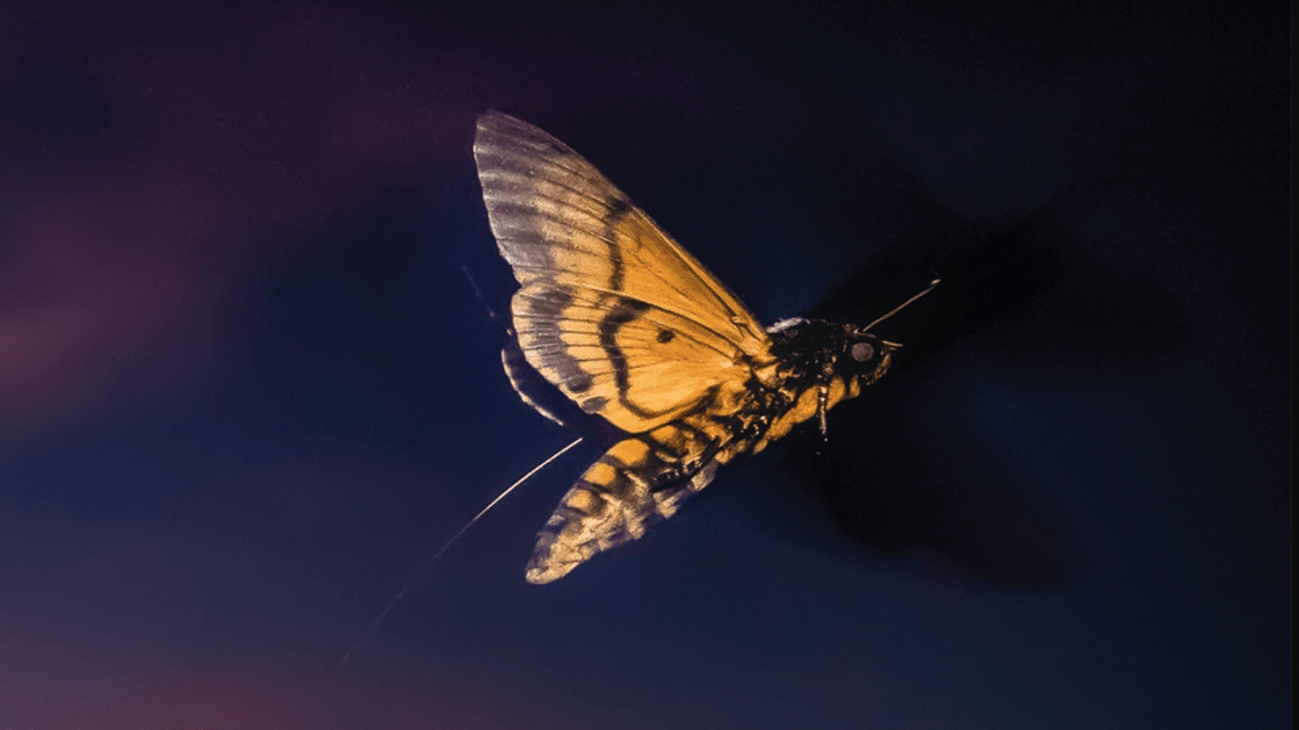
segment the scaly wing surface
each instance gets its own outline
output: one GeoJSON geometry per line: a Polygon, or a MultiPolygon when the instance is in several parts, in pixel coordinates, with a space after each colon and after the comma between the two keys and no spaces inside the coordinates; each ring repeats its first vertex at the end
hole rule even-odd
{"type": "Polygon", "coordinates": [[[545,132],[504,114],[488,113],[479,119],[474,149],[490,223],[499,248],[521,286],[510,305],[518,343],[528,363],[588,413],[597,413],[625,432],[640,433],[669,422],[722,391],[733,390],[748,380],[755,361],[767,358],[768,341],[764,330],[735,296],[581,156],[545,132]]]}

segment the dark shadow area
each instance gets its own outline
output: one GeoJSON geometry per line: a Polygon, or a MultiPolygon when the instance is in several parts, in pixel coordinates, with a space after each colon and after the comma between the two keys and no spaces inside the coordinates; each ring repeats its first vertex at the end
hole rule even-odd
{"type": "Polygon", "coordinates": [[[1149,288],[1059,253],[1068,248],[1051,238],[1038,218],[1008,231],[968,234],[974,244],[958,242],[948,248],[967,253],[939,261],[916,255],[897,257],[842,290],[809,315],[835,321],[869,322],[925,286],[936,273],[943,278],[939,288],[875,329],[881,336],[905,344],[889,376],[858,400],[831,412],[829,440],[805,428],[783,445],[795,467],[812,481],[746,478],[744,504],[737,509],[793,541],[848,555],[935,555],[970,577],[1016,590],[1058,590],[1077,584],[1086,569],[1079,538],[1058,502],[977,429],[967,411],[972,381],[958,376],[922,382],[931,360],[959,373],[963,357],[983,381],[1006,381],[1032,388],[1116,378],[1164,368],[1181,349],[1188,329],[1183,317],[1149,293],[1149,288]]]}
{"type": "MultiPolygon", "coordinates": [[[[904,344],[889,374],[894,377],[913,369],[968,336],[980,332],[995,333],[996,345],[979,344],[974,350],[981,364],[1013,370],[1016,377],[1060,379],[1063,366],[1065,379],[1112,376],[1114,365],[1149,372],[1172,362],[1190,330],[1185,315],[1154,295],[1147,283],[1079,258],[1080,247],[1059,240],[1047,211],[1006,231],[968,231],[943,234],[960,237],[945,248],[956,253],[941,258],[923,253],[895,257],[849,285],[807,315],[830,320],[868,323],[925,287],[934,276],[942,283],[926,296],[873,329],[880,337],[904,344]]],[[[920,252],[936,249],[921,242],[915,249],[920,252]]]]}
{"type": "Polygon", "coordinates": [[[1082,579],[1086,564],[1078,536],[1060,503],[989,445],[953,428],[943,429],[939,438],[930,430],[907,420],[903,405],[893,400],[876,408],[853,411],[837,420],[843,436],[821,446],[819,456],[800,449],[800,464],[815,475],[817,492],[835,525],[854,542],[872,553],[895,555],[932,554],[972,578],[1012,589],[1048,591],[1067,589],[1082,579]]]}

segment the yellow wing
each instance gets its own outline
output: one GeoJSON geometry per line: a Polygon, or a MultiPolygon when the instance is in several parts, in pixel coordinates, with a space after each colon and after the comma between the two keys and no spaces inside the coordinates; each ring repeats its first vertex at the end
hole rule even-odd
{"type": "Polygon", "coordinates": [[[521,285],[512,302],[513,321],[521,349],[530,364],[588,413],[597,413],[622,430],[638,434],[675,419],[708,397],[726,402],[738,397],[755,364],[770,360],[766,332],[733,294],[581,156],[542,130],[494,111],[479,118],[474,151],[491,227],[501,252],[521,285]]]}

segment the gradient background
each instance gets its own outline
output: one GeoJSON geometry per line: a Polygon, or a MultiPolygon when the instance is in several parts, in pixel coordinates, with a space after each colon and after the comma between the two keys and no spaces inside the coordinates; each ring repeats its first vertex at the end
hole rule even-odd
{"type": "Polygon", "coordinates": [[[1277,728],[1290,726],[1289,4],[868,2],[865,9],[772,6],[678,11],[649,3],[599,11],[499,5],[19,2],[0,6],[0,729],[651,728],[1277,728]],[[339,673],[329,668],[444,539],[506,484],[574,437],[520,404],[497,365],[501,336],[461,269],[471,270],[492,307],[506,303],[513,282],[490,237],[470,151],[475,115],[492,107],[537,124],[581,151],[729,284],[764,322],[807,312],[864,322],[942,274],[947,284],[880,332],[909,344],[896,371],[870,395],[830,413],[830,442],[806,433],[726,470],[696,504],[646,538],[543,588],[521,580],[534,533],[597,448],[566,457],[468,533],[339,673]]]}

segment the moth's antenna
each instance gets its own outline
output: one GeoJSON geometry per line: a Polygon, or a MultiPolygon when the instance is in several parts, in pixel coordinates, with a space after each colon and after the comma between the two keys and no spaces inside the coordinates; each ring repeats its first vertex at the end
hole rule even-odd
{"type": "Polygon", "coordinates": [[[582,442],[584,438],[578,438],[533,468],[499,494],[453,535],[423,566],[413,579],[406,584],[379,615],[357,638],[347,651],[334,666],[333,671],[338,672],[370,637],[396,606],[430,570],[439,558],[482,517],[518,487],[542,469],[582,442]]]}
{"type": "Polygon", "coordinates": [[[484,307],[492,320],[501,321],[494,310],[487,302],[479,286],[478,286],[467,265],[462,264],[460,268],[468,280],[477,298],[484,307]]]}
{"type": "Polygon", "coordinates": [[[860,331],[864,332],[868,331],[876,325],[888,319],[906,307],[927,294],[931,291],[941,282],[941,278],[934,278],[927,288],[913,296],[889,312],[874,321],[860,331]]]}

